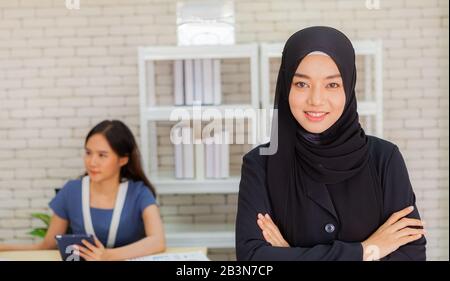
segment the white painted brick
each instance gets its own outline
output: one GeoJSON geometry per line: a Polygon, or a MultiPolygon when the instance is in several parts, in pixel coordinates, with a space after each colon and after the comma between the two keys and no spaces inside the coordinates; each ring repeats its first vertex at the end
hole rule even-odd
{"type": "Polygon", "coordinates": [[[223,204],[225,203],[225,199],[223,195],[195,195],[194,198],[194,204],[223,204]]]}
{"type": "Polygon", "coordinates": [[[10,180],[14,178],[15,175],[14,170],[8,170],[4,169],[0,171],[0,177],[3,181],[2,181],[0,181],[0,186],[4,186],[6,180],[10,180]]]}
{"type": "MultiPolygon", "coordinates": [[[[14,211],[12,210],[4,210],[0,209],[0,218],[8,218],[13,217],[14,213],[14,211]]],[[[2,230],[0,230],[0,238],[4,238],[1,235],[2,231],[1,233],[2,230]]]]}
{"type": "Polygon", "coordinates": [[[30,18],[34,16],[35,12],[33,9],[5,9],[4,8],[3,13],[4,18],[8,19],[21,18],[30,18]]]}
{"type": "Polygon", "coordinates": [[[63,117],[74,116],[75,110],[72,108],[62,108],[58,107],[56,108],[46,108],[43,112],[44,117],[63,117]]]}
{"type": "Polygon", "coordinates": [[[10,198],[8,199],[0,199],[0,206],[2,206],[2,209],[7,209],[9,210],[19,208],[26,208],[30,206],[29,201],[28,199],[14,199],[10,198]]]}
{"type": "Polygon", "coordinates": [[[235,205],[213,205],[212,208],[212,212],[215,213],[235,213],[237,210],[237,206],[235,205]]]}
{"type": "Polygon", "coordinates": [[[6,219],[0,221],[0,227],[3,228],[8,228],[6,227],[13,228],[20,228],[29,227],[30,225],[30,221],[27,219],[6,219]]]}
{"type": "Polygon", "coordinates": [[[122,78],[118,76],[110,76],[106,77],[91,77],[89,80],[89,84],[92,85],[98,86],[105,85],[110,85],[108,86],[115,85],[121,85],[122,81],[122,78]]]}
{"type": "Polygon", "coordinates": [[[87,85],[88,80],[87,78],[79,77],[72,77],[68,78],[58,78],[56,81],[56,85],[60,87],[63,86],[72,87],[76,86],[75,87],[83,86],[87,85]]]}
{"type": "Polygon", "coordinates": [[[90,123],[89,118],[84,118],[78,117],[76,118],[59,118],[58,123],[58,127],[62,127],[64,128],[68,127],[73,128],[86,128],[90,126],[90,123]]]}
{"type": "Polygon", "coordinates": [[[29,149],[30,148],[41,148],[54,147],[58,147],[59,145],[59,140],[55,138],[56,139],[44,139],[40,138],[38,139],[31,139],[27,141],[29,149]]]}
{"type": "Polygon", "coordinates": [[[108,33],[108,28],[106,27],[99,27],[99,25],[97,24],[92,24],[92,20],[100,20],[102,19],[101,17],[99,18],[90,19],[90,26],[89,28],[79,29],[76,30],[76,35],[81,36],[93,37],[94,38],[98,36],[103,36],[108,33]]]}
{"type": "Polygon", "coordinates": [[[111,7],[104,7],[103,12],[104,15],[108,16],[112,15],[113,16],[121,15],[119,16],[130,16],[134,14],[135,8],[132,6],[125,7],[117,6],[113,6],[111,7]]]}
{"type": "Polygon", "coordinates": [[[78,47],[76,51],[77,56],[104,56],[108,54],[108,49],[105,47],[78,47]]]}
{"type": "Polygon", "coordinates": [[[41,137],[48,138],[66,137],[70,137],[72,132],[71,129],[66,129],[61,128],[57,129],[42,129],[40,135],[41,137]]]}
{"type": "Polygon", "coordinates": [[[38,78],[34,79],[28,79],[24,80],[23,85],[24,87],[29,88],[40,88],[52,86],[54,85],[54,80],[52,79],[41,78],[38,78]]]}
{"type": "Polygon", "coordinates": [[[56,24],[57,26],[66,27],[82,27],[87,26],[88,21],[87,18],[79,16],[75,17],[72,17],[56,18],[56,24]]]}
{"type": "Polygon", "coordinates": [[[8,140],[0,139],[0,149],[18,149],[25,148],[26,146],[26,141],[24,140],[8,140]]]}
{"type": "Polygon", "coordinates": [[[192,204],[193,202],[193,196],[191,195],[161,195],[160,200],[161,204],[164,205],[169,205],[192,204]]]}
{"type": "Polygon", "coordinates": [[[74,48],[64,47],[60,47],[56,48],[46,48],[44,51],[44,56],[49,57],[71,57],[75,55],[75,50],[74,48]]]}
{"type": "Polygon", "coordinates": [[[65,66],[63,67],[72,66],[84,66],[88,64],[88,59],[86,58],[72,57],[74,58],[58,58],[56,62],[56,65],[59,66],[65,66]]]}
{"type": "Polygon", "coordinates": [[[59,178],[68,179],[76,177],[80,175],[80,169],[60,168],[56,169],[52,168],[49,169],[48,170],[48,174],[55,178],[59,178]]]}
{"type": "Polygon", "coordinates": [[[211,210],[210,206],[206,205],[194,205],[190,206],[182,205],[180,206],[179,207],[179,212],[182,214],[208,214],[212,211],[211,210]]]}
{"type": "Polygon", "coordinates": [[[62,180],[60,179],[37,179],[32,181],[31,187],[34,189],[41,189],[51,198],[53,198],[55,194],[55,188],[59,188],[63,186],[67,180],[67,179],[62,180]]]}
{"type": "Polygon", "coordinates": [[[87,107],[83,107],[81,108],[76,110],[76,116],[85,117],[104,116],[106,116],[107,110],[106,108],[87,107]]]}
{"type": "Polygon", "coordinates": [[[30,128],[48,128],[55,127],[56,125],[56,120],[54,119],[44,119],[38,118],[40,119],[27,119],[25,123],[25,127],[30,128]]]}

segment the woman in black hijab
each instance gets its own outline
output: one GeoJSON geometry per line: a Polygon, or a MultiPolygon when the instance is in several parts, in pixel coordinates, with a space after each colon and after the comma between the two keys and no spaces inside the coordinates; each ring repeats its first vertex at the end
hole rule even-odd
{"type": "Polygon", "coordinates": [[[415,204],[415,198],[404,161],[396,145],[384,140],[365,134],[359,123],[355,93],[356,73],[354,49],[349,39],[342,33],[330,27],[310,27],[293,34],[285,44],[276,86],[274,124],[279,130],[272,130],[271,144],[278,148],[274,155],[259,153],[270,144],[255,148],[244,156],[240,186],[236,227],[236,253],[239,260],[425,260],[425,231],[415,204]]]}

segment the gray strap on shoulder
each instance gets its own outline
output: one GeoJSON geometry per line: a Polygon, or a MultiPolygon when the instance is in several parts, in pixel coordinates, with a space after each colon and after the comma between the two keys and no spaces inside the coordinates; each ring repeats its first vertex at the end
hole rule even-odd
{"type": "Polygon", "coordinates": [[[82,180],[82,210],[84,226],[86,233],[86,234],[95,236],[95,234],[92,222],[90,210],[90,180],[89,176],[85,176],[82,180]]]}
{"type": "Polygon", "coordinates": [[[128,188],[128,181],[127,181],[120,184],[118,193],[116,197],[116,200],[109,231],[107,245],[108,248],[113,248],[115,243],[121,215],[124,205],[128,188]]]}

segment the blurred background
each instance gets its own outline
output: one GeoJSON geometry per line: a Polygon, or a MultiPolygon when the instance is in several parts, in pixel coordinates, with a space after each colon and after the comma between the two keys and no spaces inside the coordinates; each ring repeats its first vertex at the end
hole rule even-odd
{"type": "MultiPolygon", "coordinates": [[[[30,216],[34,213],[50,213],[46,205],[54,195],[54,189],[84,173],[82,158],[84,138],[91,127],[105,119],[121,119],[129,126],[140,142],[138,47],[175,46],[180,42],[177,36],[177,8],[180,2],[169,0],[92,0],[70,1],[69,5],[62,0],[0,0],[0,242],[14,242],[29,243],[35,238],[28,233],[34,228],[43,226],[42,222],[30,216]]],[[[378,1],[348,0],[333,1],[323,0],[270,1],[266,0],[235,0],[234,5],[234,44],[261,43],[284,43],[293,32],[312,25],[328,25],[343,31],[352,41],[373,40],[382,42],[383,137],[398,145],[405,158],[421,215],[427,224],[428,236],[427,257],[431,260],[448,260],[449,226],[449,149],[449,77],[448,0],[382,0],[378,1]]],[[[237,205],[237,192],[213,193],[165,193],[158,196],[164,223],[178,225],[201,225],[234,224],[237,205]]],[[[250,87],[241,74],[249,71],[248,62],[232,61],[222,63],[223,101],[231,103],[249,95],[250,87]]],[[[157,92],[161,104],[171,104],[172,98],[163,97],[172,93],[171,67],[162,65],[156,71],[157,92]]],[[[239,175],[242,155],[252,147],[243,145],[230,149],[230,174],[239,175]]],[[[208,256],[214,260],[235,260],[233,247],[218,245],[209,247],[208,256]]],[[[157,157],[162,168],[174,165],[170,147],[160,147],[157,157]]],[[[271,62],[271,93],[272,95],[278,61],[271,62]]],[[[161,126],[157,136],[168,135],[168,126],[161,126]]],[[[182,1],[187,4],[199,1],[182,1]]],[[[361,81],[357,89],[363,89],[361,81]]]]}

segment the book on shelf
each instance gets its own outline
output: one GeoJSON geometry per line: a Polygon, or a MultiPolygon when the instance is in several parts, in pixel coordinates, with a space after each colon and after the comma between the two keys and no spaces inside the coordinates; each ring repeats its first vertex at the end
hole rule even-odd
{"type": "Polygon", "coordinates": [[[183,102],[187,105],[192,105],[194,100],[194,73],[193,60],[191,59],[187,59],[185,60],[184,61],[184,88],[185,102],[183,102]]]}
{"type": "Polygon", "coordinates": [[[202,143],[196,143],[195,145],[194,143],[195,151],[195,169],[196,179],[199,180],[203,180],[205,177],[204,164],[205,166],[205,157],[204,153],[205,145],[202,143]]]}
{"type": "Polygon", "coordinates": [[[213,67],[212,60],[210,59],[204,59],[202,60],[203,82],[203,96],[202,103],[206,105],[210,105],[213,104],[214,96],[213,85],[213,81],[214,77],[213,74],[213,67]]]}
{"type": "Polygon", "coordinates": [[[216,133],[214,137],[208,138],[205,144],[205,178],[229,178],[229,145],[226,140],[227,136],[227,131],[223,131],[219,133],[216,133]]]}
{"type": "Polygon", "coordinates": [[[175,134],[182,137],[182,142],[174,144],[174,156],[175,174],[175,178],[179,179],[188,178],[194,178],[194,144],[189,140],[192,135],[192,128],[179,126],[173,129],[175,134]]]}
{"type": "Polygon", "coordinates": [[[212,69],[213,67],[213,93],[214,91],[213,98],[213,103],[214,105],[218,105],[222,103],[222,98],[221,79],[221,63],[220,59],[214,59],[212,69]]]}
{"type": "Polygon", "coordinates": [[[213,139],[211,138],[207,138],[204,143],[205,149],[205,177],[208,178],[214,178],[214,170],[215,172],[214,164],[215,166],[214,157],[214,146],[213,139]]]}
{"type": "MultiPolygon", "coordinates": [[[[183,146],[182,143],[177,143],[179,144],[174,144],[174,154],[175,162],[174,160],[175,168],[175,176],[178,180],[179,179],[183,178],[183,149],[182,151],[183,146]]],[[[174,133],[178,136],[182,135],[181,134],[181,127],[177,127],[175,128],[174,129],[174,133]]]]}
{"type": "Polygon", "coordinates": [[[203,79],[202,60],[200,59],[195,59],[194,62],[194,98],[193,102],[196,104],[200,104],[202,103],[203,91],[203,79]]]}
{"type": "Polygon", "coordinates": [[[174,63],[173,71],[174,75],[173,74],[174,80],[174,104],[177,105],[183,105],[185,104],[184,97],[184,72],[183,61],[181,60],[175,60],[174,63]]]}
{"type": "Polygon", "coordinates": [[[183,145],[182,143],[183,151],[183,177],[186,178],[194,178],[194,145],[191,140],[192,133],[192,129],[189,127],[184,127],[182,128],[183,140],[183,145]]]}
{"type": "Polygon", "coordinates": [[[195,104],[216,105],[220,105],[222,101],[221,76],[221,64],[220,59],[186,59],[184,60],[175,60],[173,66],[174,90],[174,105],[191,105],[195,104]]]}

